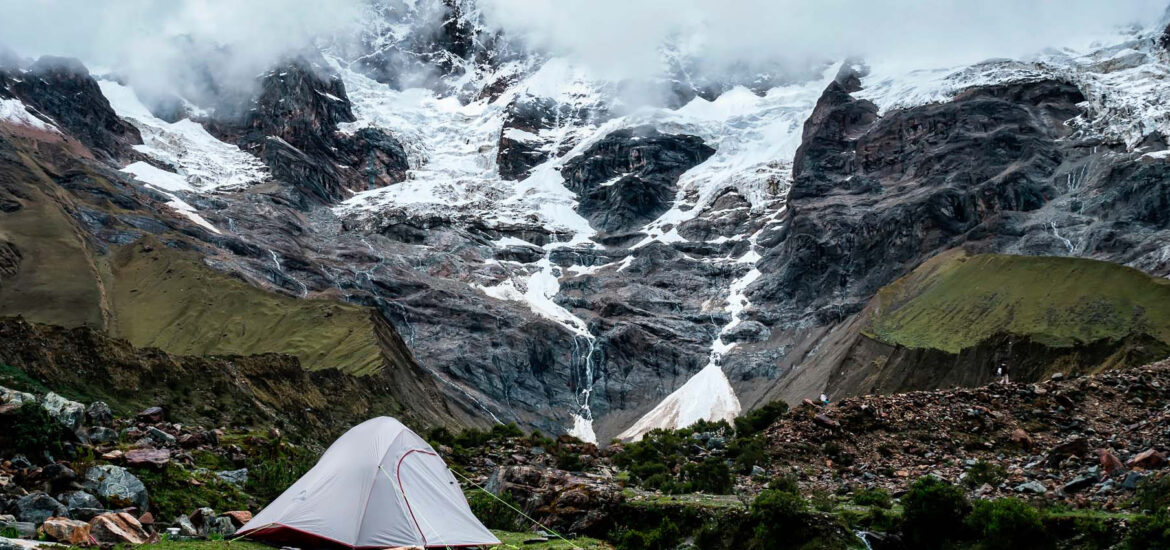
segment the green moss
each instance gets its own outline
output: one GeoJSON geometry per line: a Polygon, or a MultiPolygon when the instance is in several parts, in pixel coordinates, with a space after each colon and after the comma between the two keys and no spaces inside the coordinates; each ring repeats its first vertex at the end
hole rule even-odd
{"type": "Polygon", "coordinates": [[[210,507],[217,511],[246,510],[250,508],[250,499],[238,488],[221,480],[211,472],[203,474],[188,470],[173,462],[161,468],[149,467],[137,467],[132,469],[132,473],[146,485],[153,510],[160,519],[169,520],[181,514],[188,514],[201,507],[210,507]]]}
{"type": "Polygon", "coordinates": [[[871,303],[866,333],[883,342],[915,348],[932,348],[956,353],[1000,332],[1021,335],[1051,347],[1066,347],[1101,340],[1117,340],[1131,335],[1146,334],[1164,343],[1170,343],[1170,281],[1151,277],[1137,270],[1112,263],[1075,258],[992,255],[967,256],[962,250],[952,250],[934,257],[907,276],[882,289],[871,303]]]}

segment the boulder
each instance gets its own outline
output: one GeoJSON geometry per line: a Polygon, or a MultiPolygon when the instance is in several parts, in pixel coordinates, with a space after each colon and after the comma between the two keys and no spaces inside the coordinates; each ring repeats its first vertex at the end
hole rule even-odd
{"type": "Polygon", "coordinates": [[[1125,467],[1121,460],[1113,454],[1110,450],[1101,448],[1095,451],[1100,465],[1107,475],[1111,475],[1125,467]]]}
{"type": "Polygon", "coordinates": [[[0,386],[0,404],[10,404],[19,407],[26,403],[36,403],[36,398],[33,394],[14,390],[0,386]]]}
{"type": "Polygon", "coordinates": [[[159,467],[165,466],[170,461],[171,455],[170,451],[166,449],[158,449],[148,448],[133,449],[126,452],[124,456],[127,463],[135,465],[143,465],[147,464],[159,467]]]}
{"type": "Polygon", "coordinates": [[[41,527],[41,532],[52,540],[73,546],[81,546],[90,544],[90,526],[88,523],[61,517],[50,517],[44,521],[41,527]]]}
{"type": "Polygon", "coordinates": [[[50,517],[67,515],[67,509],[60,502],[43,492],[37,491],[17,499],[13,507],[19,520],[38,524],[50,517]]]}
{"type": "Polygon", "coordinates": [[[212,518],[208,524],[207,529],[207,535],[218,535],[226,537],[234,534],[238,530],[232,518],[225,516],[219,516],[221,517],[212,518]]]}
{"type": "Polygon", "coordinates": [[[101,465],[90,468],[86,474],[86,487],[112,507],[121,508],[133,506],[140,510],[146,510],[148,505],[148,496],[146,488],[140,480],[124,468],[111,465],[101,465]]]}
{"type": "Polygon", "coordinates": [[[187,537],[194,537],[199,536],[199,532],[190,519],[185,515],[180,515],[173,521],[173,526],[179,529],[179,535],[187,537]]]}
{"type": "Polygon", "coordinates": [[[157,406],[153,406],[142,411],[137,414],[136,417],[139,421],[147,423],[156,423],[162,421],[164,412],[162,408],[157,406]]]}
{"type": "Polygon", "coordinates": [[[154,427],[150,427],[147,431],[146,434],[151,440],[160,445],[173,445],[177,442],[174,436],[154,427]]]}
{"type": "Polygon", "coordinates": [[[1073,494],[1084,490],[1096,484],[1098,480],[1098,476],[1091,474],[1086,474],[1077,477],[1063,486],[1062,489],[1065,494],[1073,494]]]}
{"type": "Polygon", "coordinates": [[[49,392],[44,398],[41,404],[51,417],[70,430],[75,430],[80,427],[85,416],[85,407],[81,404],[77,402],[69,400],[53,392],[49,392]]]}
{"type": "Polygon", "coordinates": [[[216,472],[215,475],[220,479],[228,483],[242,488],[248,481],[248,468],[242,468],[237,470],[223,471],[216,472]]]}
{"type": "Polygon", "coordinates": [[[1026,450],[1032,449],[1034,442],[1028,433],[1022,429],[1017,428],[1010,434],[1010,440],[1015,444],[1026,450]]]}
{"type": "Polygon", "coordinates": [[[231,519],[236,528],[241,527],[252,519],[253,515],[250,511],[228,511],[223,514],[222,517],[227,517],[231,519]]]}
{"type": "Polygon", "coordinates": [[[101,445],[115,442],[119,436],[116,431],[108,427],[99,426],[90,428],[86,432],[86,436],[92,445],[101,445]]]}
{"type": "Polygon", "coordinates": [[[0,516],[0,531],[7,530],[11,530],[20,538],[36,538],[37,534],[37,527],[35,523],[30,522],[18,521],[10,515],[8,516],[0,516]]]}
{"type": "Polygon", "coordinates": [[[105,510],[101,502],[93,495],[84,491],[76,491],[65,495],[61,495],[59,499],[65,506],[68,511],[69,516],[75,519],[83,520],[87,521],[104,512],[105,510]]]}
{"type": "Polygon", "coordinates": [[[147,542],[149,538],[139,521],[128,513],[122,512],[109,512],[94,517],[89,523],[92,536],[100,543],[122,544],[126,543],[138,545],[147,542]]]}
{"type": "Polygon", "coordinates": [[[38,481],[45,483],[52,487],[55,491],[59,491],[71,486],[78,476],[72,469],[65,465],[60,463],[52,463],[42,468],[40,472],[36,477],[38,481]]]}
{"type": "Polygon", "coordinates": [[[1083,438],[1076,438],[1058,445],[1050,450],[1048,457],[1049,466],[1054,466],[1066,459],[1072,457],[1081,457],[1089,452],[1089,446],[1087,440],[1083,438]]]}
{"type": "Polygon", "coordinates": [[[85,415],[90,426],[107,426],[112,423],[114,417],[112,411],[108,405],[101,401],[95,401],[86,408],[85,415]]]}
{"type": "Polygon", "coordinates": [[[1047,493],[1047,489],[1041,482],[1034,480],[1030,480],[1015,487],[1016,492],[1036,494],[1039,495],[1047,493]]]}
{"type": "Polygon", "coordinates": [[[1162,453],[1152,448],[1142,452],[1130,459],[1126,464],[1132,468],[1153,469],[1166,465],[1166,456],[1162,453]]]}

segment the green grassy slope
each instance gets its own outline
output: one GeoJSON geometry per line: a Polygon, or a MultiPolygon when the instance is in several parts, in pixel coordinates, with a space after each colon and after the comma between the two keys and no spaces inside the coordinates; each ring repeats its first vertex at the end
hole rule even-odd
{"type": "Polygon", "coordinates": [[[1112,263],[1074,258],[1015,256],[994,254],[970,256],[957,249],[936,256],[908,275],[880,290],[868,308],[867,335],[884,342],[912,348],[932,348],[955,353],[999,332],[1029,337],[1033,341],[1053,347],[1066,347],[1098,340],[1115,340],[1143,333],[1170,344],[1170,281],[1149,276],[1137,270],[1112,263]]]}
{"type": "Polygon", "coordinates": [[[370,309],[328,300],[297,299],[265,291],[208,267],[193,253],[171,249],[151,239],[122,248],[110,261],[108,292],[114,319],[113,333],[140,347],[157,347],[173,353],[191,355],[242,355],[272,352],[296,355],[307,370],[334,368],[352,374],[369,374],[382,368],[383,358],[370,309]]]}

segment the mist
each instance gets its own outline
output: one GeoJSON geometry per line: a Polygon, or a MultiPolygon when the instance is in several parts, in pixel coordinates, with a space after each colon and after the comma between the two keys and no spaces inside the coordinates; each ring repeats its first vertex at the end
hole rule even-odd
{"type": "MultiPolygon", "coordinates": [[[[921,68],[968,63],[992,57],[1020,57],[1048,47],[1079,46],[1128,24],[1150,25],[1162,17],[1168,0],[931,0],[728,0],[477,0],[485,25],[525,44],[528,49],[569,58],[602,79],[623,80],[645,78],[664,74],[664,51],[679,53],[674,62],[690,73],[716,79],[719,74],[765,72],[807,73],[808,68],[849,57],[921,68]]],[[[332,44],[337,52],[361,50],[361,37],[395,27],[393,23],[370,16],[413,10],[415,14],[434,11],[415,6],[414,0],[49,0],[0,0],[0,44],[27,58],[48,54],[80,58],[94,73],[112,73],[128,81],[145,98],[176,94],[206,106],[205,98],[249,92],[260,74],[285,58],[332,44]]]]}
{"type": "Polygon", "coordinates": [[[707,72],[720,72],[739,65],[770,65],[801,68],[817,62],[853,57],[920,68],[976,62],[987,58],[1025,56],[1047,47],[1081,46],[1126,24],[1153,24],[1165,11],[1167,0],[816,0],[733,0],[721,2],[702,0],[480,0],[488,23],[509,34],[522,36],[531,46],[573,59],[610,79],[641,77],[662,69],[662,45],[671,45],[707,72]]]}
{"type": "Polygon", "coordinates": [[[0,0],[0,43],[27,58],[52,55],[80,58],[93,73],[111,73],[130,82],[142,97],[155,98],[174,93],[195,101],[217,95],[248,94],[258,75],[286,57],[313,50],[316,43],[328,37],[351,32],[360,20],[362,0],[330,0],[326,10],[320,0],[122,0],[103,2],[88,0],[0,0]]]}

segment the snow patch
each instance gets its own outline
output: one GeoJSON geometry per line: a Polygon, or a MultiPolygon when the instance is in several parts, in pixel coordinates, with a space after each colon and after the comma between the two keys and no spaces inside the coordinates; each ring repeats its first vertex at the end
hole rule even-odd
{"type": "Polygon", "coordinates": [[[13,98],[11,99],[0,99],[0,122],[4,122],[29,127],[40,130],[61,133],[54,125],[47,123],[36,116],[18,99],[13,98]]]}
{"type": "Polygon", "coordinates": [[[689,426],[701,420],[723,420],[732,421],[740,412],[741,406],[725,374],[716,362],[712,361],[619,436],[623,440],[639,440],[649,431],[660,428],[677,429],[689,426]]]}

